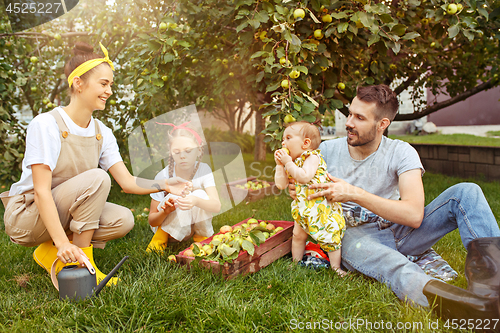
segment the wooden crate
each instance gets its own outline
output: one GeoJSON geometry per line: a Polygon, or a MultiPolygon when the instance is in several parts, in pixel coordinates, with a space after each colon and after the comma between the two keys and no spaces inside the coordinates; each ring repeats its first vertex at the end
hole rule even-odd
{"type": "Polygon", "coordinates": [[[221,196],[229,200],[231,195],[234,201],[240,202],[244,200],[253,202],[261,199],[269,195],[279,195],[280,191],[277,187],[274,182],[268,182],[271,186],[257,190],[241,189],[236,187],[236,185],[243,185],[249,181],[256,180],[258,177],[247,177],[249,178],[237,180],[221,185],[224,187],[221,192],[221,196]]]}
{"type": "MultiPolygon", "coordinates": [[[[258,271],[291,251],[292,233],[294,223],[289,221],[266,221],[278,227],[283,227],[283,230],[270,237],[263,243],[255,249],[254,255],[250,256],[247,251],[240,251],[239,256],[231,263],[227,263],[221,264],[217,261],[205,260],[200,260],[198,263],[200,267],[206,268],[217,274],[221,273],[226,279],[231,279],[240,275],[244,275],[258,271]]],[[[195,258],[186,256],[183,253],[188,249],[185,249],[176,256],[177,263],[190,267],[195,258]]],[[[208,244],[212,240],[213,236],[201,242],[203,244],[208,244]]],[[[247,219],[233,226],[238,226],[249,221],[247,219]]]]}

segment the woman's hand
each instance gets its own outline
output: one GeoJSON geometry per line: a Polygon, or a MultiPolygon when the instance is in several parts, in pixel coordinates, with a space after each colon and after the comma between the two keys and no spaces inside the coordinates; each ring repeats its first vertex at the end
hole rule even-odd
{"type": "Polygon", "coordinates": [[[83,258],[89,259],[85,254],[82,249],[68,241],[60,245],[58,248],[57,256],[62,263],[66,264],[79,262],[82,266],[84,261],[83,258]]]}
{"type": "Polygon", "coordinates": [[[182,210],[189,210],[195,206],[196,206],[199,198],[195,196],[188,196],[181,198],[177,198],[175,199],[176,207],[182,210]]]}
{"type": "Polygon", "coordinates": [[[167,192],[180,196],[184,197],[191,192],[191,191],[193,187],[192,183],[182,178],[178,177],[175,177],[167,179],[166,178],[167,192]]]}

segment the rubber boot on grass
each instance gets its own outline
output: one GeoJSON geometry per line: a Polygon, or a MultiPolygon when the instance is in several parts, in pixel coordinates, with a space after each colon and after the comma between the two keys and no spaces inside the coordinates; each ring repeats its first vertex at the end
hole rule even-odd
{"type": "MultiPolygon", "coordinates": [[[[49,240],[41,244],[37,247],[33,253],[33,257],[36,263],[44,269],[50,274],[52,265],[57,258],[57,252],[58,252],[57,248],[53,245],[53,241],[49,240]]],[[[58,270],[62,269],[62,267],[58,270]]]]}
{"type": "MultiPolygon", "coordinates": [[[[93,247],[92,243],[89,247],[81,248],[85,254],[88,258],[90,263],[92,264],[95,269],[96,273],[97,284],[99,284],[106,276],[106,274],[102,273],[97,267],[94,261],[93,254],[93,247]]],[[[106,286],[116,285],[119,280],[120,279],[116,277],[112,277],[108,282],[106,286]]]]}
{"type": "Polygon", "coordinates": [[[200,236],[195,234],[194,236],[193,234],[193,241],[196,242],[201,242],[208,238],[209,237],[200,236]]]}
{"type": "Polygon", "coordinates": [[[148,246],[146,250],[148,252],[163,252],[167,246],[169,235],[160,227],[159,226],[148,246]]]}

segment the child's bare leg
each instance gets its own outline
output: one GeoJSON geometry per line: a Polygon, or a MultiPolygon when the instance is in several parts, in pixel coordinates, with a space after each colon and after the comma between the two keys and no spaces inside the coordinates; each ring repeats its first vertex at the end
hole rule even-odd
{"type": "Polygon", "coordinates": [[[308,235],[301,227],[296,221],[294,224],[292,243],[292,253],[293,261],[295,262],[299,262],[303,257],[305,249],[306,242],[308,237],[308,235]]]}
{"type": "Polygon", "coordinates": [[[339,250],[328,252],[328,256],[330,260],[330,264],[332,269],[339,275],[342,277],[346,275],[348,273],[341,269],[341,251],[339,248],[339,250]]]}

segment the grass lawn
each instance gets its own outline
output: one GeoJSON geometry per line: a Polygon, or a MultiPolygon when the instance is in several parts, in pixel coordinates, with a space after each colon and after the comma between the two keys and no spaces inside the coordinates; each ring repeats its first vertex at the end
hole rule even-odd
{"type": "MultiPolygon", "coordinates": [[[[123,194],[115,183],[108,200],[134,209],[136,217],[136,227],[124,238],[110,242],[104,250],[95,250],[95,261],[102,272],[108,272],[125,255],[130,256],[119,272],[120,282],[117,286],[105,288],[97,298],[78,303],[60,301],[47,273],[32,260],[33,249],[12,244],[1,226],[0,235],[0,332],[276,332],[299,331],[299,323],[321,322],[317,328],[330,328],[334,331],[359,332],[391,331],[404,332],[449,332],[428,309],[413,308],[402,302],[383,284],[356,273],[342,279],[330,270],[316,271],[292,265],[290,255],[278,260],[257,273],[229,281],[200,269],[186,270],[178,265],[167,263],[166,257],[190,245],[190,241],[169,246],[163,255],[146,253],[145,249],[152,235],[144,208],[149,207],[150,197],[123,194]],[[343,322],[346,329],[334,329],[343,322]],[[363,324],[356,328],[348,323],[363,324]],[[407,329],[396,329],[401,324],[407,329]]],[[[243,203],[213,219],[214,230],[225,224],[234,224],[254,214],[257,219],[278,220],[291,220],[289,196],[283,194],[247,204],[243,203]]],[[[460,275],[454,284],[465,288],[466,282],[463,273],[466,252],[461,243],[459,235],[456,230],[435,245],[434,249],[443,256],[460,275]]],[[[434,174],[426,173],[424,179],[427,203],[447,187],[463,180],[434,174]]],[[[478,182],[487,197],[498,221],[500,209],[500,188],[498,183],[478,182]]],[[[273,165],[272,155],[265,163],[247,162],[248,176],[269,176],[273,173],[264,167],[273,165]]],[[[248,162],[253,156],[244,156],[248,162]]]]}
{"type": "Polygon", "coordinates": [[[469,134],[430,134],[426,135],[389,135],[389,137],[393,139],[397,139],[411,143],[438,144],[461,145],[489,146],[500,146],[500,138],[488,137],[482,137],[469,134]]]}

